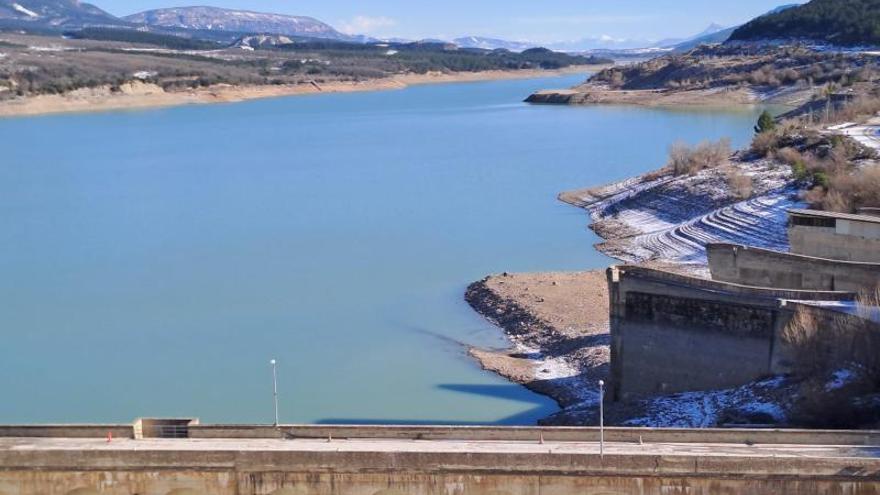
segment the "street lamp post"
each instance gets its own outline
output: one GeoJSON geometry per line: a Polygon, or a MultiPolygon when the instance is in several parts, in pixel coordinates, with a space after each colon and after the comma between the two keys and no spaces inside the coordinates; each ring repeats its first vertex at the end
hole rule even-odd
{"type": "Polygon", "coordinates": [[[273,381],[273,390],[274,412],[274,426],[278,427],[279,423],[278,396],[277,381],[277,368],[275,359],[271,359],[270,364],[272,365],[273,381]]]}
{"type": "Polygon", "coordinates": [[[599,408],[600,416],[599,420],[600,424],[600,457],[604,457],[604,386],[605,384],[603,380],[599,380],[599,408]]]}

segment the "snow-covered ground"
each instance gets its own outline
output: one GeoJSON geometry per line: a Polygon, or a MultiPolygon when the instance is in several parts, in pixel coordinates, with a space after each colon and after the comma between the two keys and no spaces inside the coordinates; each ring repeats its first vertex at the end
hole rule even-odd
{"type": "Polygon", "coordinates": [[[729,242],[782,251],[789,249],[785,226],[787,219],[787,210],[801,205],[792,190],[781,190],[721,208],[678,225],[674,225],[634,237],[627,243],[631,246],[626,261],[637,261],[658,259],[685,264],[705,265],[707,261],[705,246],[710,243],[729,242]]]}
{"type": "Polygon", "coordinates": [[[543,355],[536,349],[520,345],[517,350],[528,352],[530,356],[534,356],[536,378],[540,380],[553,380],[560,387],[564,387],[578,402],[577,407],[594,406],[598,404],[598,387],[586,382],[579,367],[573,364],[565,357],[550,357],[543,355]]]}
{"type": "Polygon", "coordinates": [[[691,176],[663,176],[650,180],[632,179],[580,194],[577,199],[590,213],[594,221],[593,228],[607,241],[597,246],[602,252],[626,262],[640,262],[657,260],[691,266],[698,271],[707,264],[705,246],[710,243],[730,242],[783,251],[788,249],[786,226],[788,209],[803,206],[797,197],[798,189],[792,182],[790,169],[764,161],[734,164],[740,173],[753,179],[753,196],[745,200],[737,200],[732,193],[724,169],[708,169],[691,176]]]}
{"type": "Polygon", "coordinates": [[[835,133],[838,133],[849,137],[858,142],[864,146],[874,150],[880,151],[880,118],[873,118],[866,123],[861,125],[852,123],[848,123],[829,127],[825,130],[835,133]]]}
{"type": "Polygon", "coordinates": [[[736,422],[738,417],[754,419],[765,418],[768,423],[781,423],[785,421],[785,415],[783,409],[773,397],[778,394],[780,388],[785,385],[785,379],[780,376],[770,379],[761,381],[735,388],[714,391],[690,392],[654,398],[644,401],[645,415],[625,421],[626,426],[706,428],[716,426],[723,422],[736,422]]]}

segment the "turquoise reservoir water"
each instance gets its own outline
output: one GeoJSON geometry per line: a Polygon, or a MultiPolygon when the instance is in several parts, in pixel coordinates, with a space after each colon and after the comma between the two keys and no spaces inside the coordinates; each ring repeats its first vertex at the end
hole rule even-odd
{"type": "Polygon", "coordinates": [[[129,421],[136,416],[195,416],[210,422],[272,422],[270,357],[278,359],[281,417],[284,422],[418,422],[528,424],[556,409],[551,401],[480,370],[466,355],[460,343],[502,346],[501,333],[475,315],[461,299],[467,283],[493,272],[601,268],[611,261],[596,253],[584,213],[554,200],[559,191],[620,179],[661,165],[670,142],[730,136],[736,145],[747,141],[757,112],[673,111],[628,107],[574,108],[520,104],[533,89],[572,86],[583,76],[414,87],[402,91],[298,97],[209,106],[0,120],[0,329],[0,422],[129,421]]]}

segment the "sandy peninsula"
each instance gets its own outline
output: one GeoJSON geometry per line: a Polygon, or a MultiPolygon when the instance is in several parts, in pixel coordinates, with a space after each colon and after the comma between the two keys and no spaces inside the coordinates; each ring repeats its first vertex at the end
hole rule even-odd
{"type": "Polygon", "coordinates": [[[493,71],[446,73],[432,72],[424,74],[402,74],[387,78],[358,81],[339,81],[285,85],[254,85],[238,86],[221,84],[203,88],[168,92],[158,85],[137,81],[125,83],[114,91],[108,86],[79,89],[63,94],[25,96],[0,102],[0,117],[27,116],[62,113],[139,109],[195,104],[228,103],[257,99],[310,94],[398,90],[412,85],[534,78],[591,72],[602,68],[602,66],[573,66],[559,70],[541,70],[493,71]]]}

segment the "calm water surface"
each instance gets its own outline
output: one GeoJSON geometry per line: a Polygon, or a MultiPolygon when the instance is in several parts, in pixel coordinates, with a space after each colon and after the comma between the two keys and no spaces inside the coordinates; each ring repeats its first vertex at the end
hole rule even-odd
{"type": "Polygon", "coordinates": [[[555,410],[553,402],[481,370],[466,356],[460,343],[503,346],[501,333],[474,314],[461,299],[466,284],[492,272],[600,268],[610,261],[595,251],[584,213],[555,201],[557,192],[623,178],[661,165],[670,142],[730,136],[737,146],[747,141],[757,112],[673,111],[627,107],[566,108],[518,103],[534,89],[573,86],[583,76],[414,87],[403,91],[312,96],[158,110],[0,120],[0,329],[0,422],[128,421],[137,416],[195,416],[209,422],[271,422],[272,416],[270,357],[278,359],[283,422],[417,422],[527,424],[555,410]]]}

